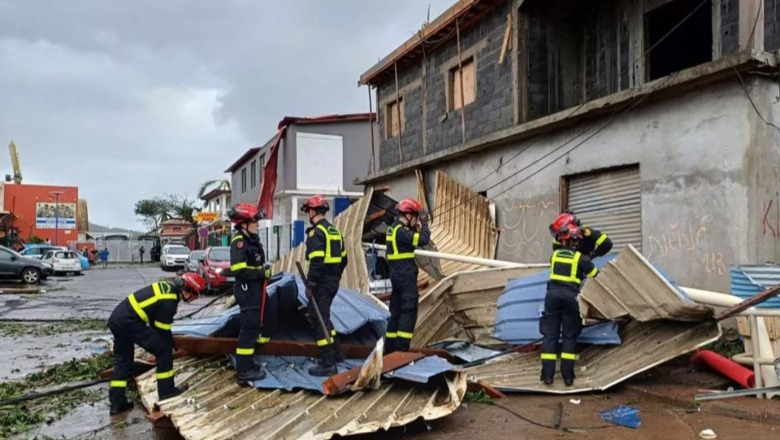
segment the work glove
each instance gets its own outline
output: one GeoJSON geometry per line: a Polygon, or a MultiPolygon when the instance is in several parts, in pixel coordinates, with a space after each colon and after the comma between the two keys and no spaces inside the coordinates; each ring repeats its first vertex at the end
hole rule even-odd
{"type": "Polygon", "coordinates": [[[270,279],[272,277],[272,273],[271,269],[272,267],[272,263],[265,263],[263,266],[264,275],[266,279],[270,279]]]}
{"type": "Polygon", "coordinates": [[[429,221],[430,217],[428,211],[426,210],[424,210],[420,212],[419,219],[421,224],[423,225],[427,225],[429,221]]]}

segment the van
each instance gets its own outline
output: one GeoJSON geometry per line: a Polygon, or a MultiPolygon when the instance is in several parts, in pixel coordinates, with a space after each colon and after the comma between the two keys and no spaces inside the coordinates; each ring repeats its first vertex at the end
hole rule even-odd
{"type": "Polygon", "coordinates": [[[161,268],[165,271],[174,269],[184,268],[187,259],[190,253],[190,249],[183,245],[170,244],[163,246],[160,258],[161,268]]]}

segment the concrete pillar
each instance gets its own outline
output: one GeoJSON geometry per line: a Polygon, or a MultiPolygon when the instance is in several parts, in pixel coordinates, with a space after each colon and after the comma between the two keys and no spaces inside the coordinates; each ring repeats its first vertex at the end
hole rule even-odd
{"type": "Polygon", "coordinates": [[[739,7],[739,46],[740,50],[748,50],[763,51],[764,47],[764,0],[740,0],[739,7]]]}

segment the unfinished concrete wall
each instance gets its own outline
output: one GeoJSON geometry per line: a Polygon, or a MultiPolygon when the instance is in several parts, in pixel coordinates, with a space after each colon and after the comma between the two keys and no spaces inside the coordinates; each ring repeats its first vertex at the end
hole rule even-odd
{"type": "Polygon", "coordinates": [[[739,0],[720,0],[720,35],[721,55],[728,55],[738,52],[739,48],[739,0]]]}
{"type": "MultiPolygon", "coordinates": [[[[424,59],[398,72],[398,89],[403,99],[405,126],[401,140],[402,152],[397,137],[390,138],[386,137],[387,115],[387,104],[396,99],[396,81],[390,81],[377,87],[380,131],[379,168],[383,169],[462,143],[461,110],[449,111],[447,103],[450,71],[458,66],[457,44],[455,38],[433,51],[424,59]]],[[[476,90],[475,101],[465,107],[466,120],[465,129],[467,140],[471,140],[510,126],[514,123],[514,113],[515,93],[513,88],[511,52],[507,51],[506,57],[502,64],[498,63],[505,32],[510,1],[505,6],[496,9],[474,27],[461,33],[461,60],[473,58],[476,64],[476,90]]]]}
{"type": "Polygon", "coordinates": [[[745,235],[748,246],[747,259],[735,263],[749,263],[780,262],[780,130],[762,121],[762,117],[780,127],[780,113],[774,99],[778,92],[778,84],[770,79],[760,77],[746,78],[748,85],[747,89],[761,114],[751,110],[747,115],[752,131],[749,148],[743,158],[749,189],[749,201],[747,210],[749,225],[745,235]]]}
{"type": "MultiPolygon", "coordinates": [[[[438,167],[467,186],[490,174],[476,189],[489,188],[488,195],[497,205],[500,232],[498,258],[524,262],[546,262],[550,255],[550,239],[547,227],[559,210],[559,181],[562,176],[622,165],[639,164],[642,183],[642,252],[654,263],[665,269],[683,285],[725,291],[729,288],[729,265],[749,261],[749,199],[744,160],[751,144],[752,111],[741,87],[729,80],[695,92],[681,93],[673,98],[642,106],[623,116],[597,136],[533,176],[528,177],[566,150],[560,150],[547,158],[541,158],[597,122],[585,123],[538,138],[443,164],[438,167]],[[508,162],[510,157],[529,145],[515,160],[508,162]],[[505,183],[497,183],[511,176],[505,183]]],[[[777,174],[767,174],[767,184],[776,178],[777,174]]],[[[762,251],[769,255],[778,250],[762,251]]]]}
{"type": "MultiPolygon", "coordinates": [[[[772,51],[780,49],[780,0],[764,0],[764,49],[768,51],[772,51]]],[[[733,2],[737,2],[737,0],[730,0],[733,2]]]]}

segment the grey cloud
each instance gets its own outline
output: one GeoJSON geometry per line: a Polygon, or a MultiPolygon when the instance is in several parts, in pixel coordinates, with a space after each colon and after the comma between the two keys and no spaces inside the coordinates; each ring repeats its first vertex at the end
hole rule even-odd
{"type": "MultiPolygon", "coordinates": [[[[166,192],[194,195],[201,181],[222,177],[222,170],[247,148],[265,142],[282,116],[368,111],[368,91],[355,85],[360,74],[412,35],[422,25],[429,3],[416,0],[379,1],[343,0],[293,0],[281,2],[241,0],[217,1],[108,1],[102,0],[34,1],[0,0],[0,142],[17,141],[26,183],[76,184],[89,202],[91,220],[117,226],[138,227],[131,208],[136,200],[166,192]]],[[[432,18],[450,6],[454,0],[432,0],[432,18]]],[[[0,174],[11,172],[8,166],[0,174]]]]}

